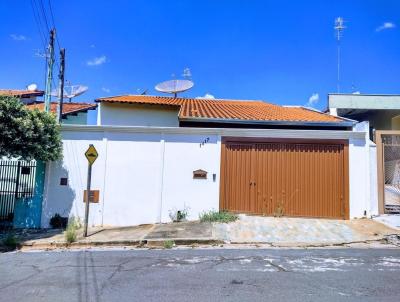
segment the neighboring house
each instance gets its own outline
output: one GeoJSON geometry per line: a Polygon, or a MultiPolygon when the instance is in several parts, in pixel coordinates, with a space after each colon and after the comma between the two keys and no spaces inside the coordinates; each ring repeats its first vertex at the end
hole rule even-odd
{"type": "Polygon", "coordinates": [[[6,89],[0,89],[0,96],[13,96],[19,98],[24,104],[28,104],[34,102],[35,102],[37,97],[41,97],[44,95],[44,91],[36,90],[26,90],[6,89]]]}
{"type": "MultiPolygon", "coordinates": [[[[68,102],[64,102],[63,105],[63,110],[62,117],[63,119],[62,124],[74,124],[87,125],[87,112],[90,110],[94,110],[97,108],[97,104],[93,103],[86,103],[68,102]]],[[[44,110],[44,102],[35,102],[27,105],[28,108],[33,110],[34,109],[44,110]]],[[[52,102],[50,107],[50,111],[55,114],[57,113],[57,108],[58,102],[52,102]]]]}
{"type": "MultiPolygon", "coordinates": [[[[42,196],[44,177],[44,164],[36,161],[27,162],[0,158],[0,228],[3,226],[8,226],[12,224],[16,227],[40,227],[41,214],[42,210],[42,196]]],[[[78,103],[66,102],[63,106],[63,113],[62,115],[64,124],[87,125],[87,114],[88,110],[96,110],[97,104],[93,103],[78,103]]],[[[36,97],[44,95],[42,91],[6,90],[0,90],[0,95],[13,96],[18,97],[31,110],[35,109],[44,110],[44,103],[35,99],[36,97]]],[[[52,102],[50,108],[52,113],[57,113],[57,103],[52,102]]]]}
{"type": "MultiPolygon", "coordinates": [[[[90,110],[94,110],[97,108],[97,104],[93,103],[63,102],[63,123],[68,124],[87,124],[87,112],[90,110]]],[[[4,89],[0,89],[0,96],[12,96],[18,98],[30,109],[35,109],[44,110],[44,102],[37,100],[37,97],[41,97],[44,95],[44,91],[36,90],[26,90],[4,89]]],[[[57,102],[51,102],[50,111],[55,114],[57,113],[57,102]]]]}
{"type": "Polygon", "coordinates": [[[99,155],[92,169],[92,189],[100,192],[99,202],[90,205],[90,225],[106,225],[121,226],[170,221],[170,214],[179,210],[188,210],[190,220],[196,220],[201,212],[213,209],[252,214],[265,215],[281,214],[292,217],[317,217],[345,219],[376,215],[376,200],[370,194],[370,184],[376,174],[369,170],[370,150],[365,131],[356,131],[355,121],[299,107],[283,107],[259,101],[173,98],[169,97],[125,95],[98,99],[98,125],[63,125],[62,130],[64,153],[63,160],[47,164],[42,217],[42,226],[47,227],[52,216],[58,213],[64,216],[84,217],[83,193],[86,186],[87,161],[84,154],[90,144],[94,144],[99,155]]]}
{"type": "Polygon", "coordinates": [[[374,131],[379,130],[400,130],[400,95],[381,95],[359,94],[328,94],[328,107],[329,111],[332,115],[344,117],[358,121],[369,121],[370,135],[371,140],[374,140],[374,131]]]}
{"type": "Polygon", "coordinates": [[[379,214],[390,213],[400,213],[400,95],[344,94],[329,94],[328,99],[328,107],[331,114],[348,118],[363,122],[367,122],[369,130],[369,137],[376,144],[377,152],[377,166],[372,167],[377,170],[377,178],[379,209],[379,214]]]}

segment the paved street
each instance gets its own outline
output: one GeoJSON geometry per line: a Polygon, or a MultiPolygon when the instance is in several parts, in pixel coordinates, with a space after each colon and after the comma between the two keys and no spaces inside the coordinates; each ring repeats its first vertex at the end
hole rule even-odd
{"type": "Polygon", "coordinates": [[[244,249],[240,250],[220,249],[188,249],[184,250],[105,250],[8,253],[0,254],[0,298],[1,302],[12,301],[170,301],[400,301],[400,249],[314,249],[308,250],[266,249],[244,249]]]}

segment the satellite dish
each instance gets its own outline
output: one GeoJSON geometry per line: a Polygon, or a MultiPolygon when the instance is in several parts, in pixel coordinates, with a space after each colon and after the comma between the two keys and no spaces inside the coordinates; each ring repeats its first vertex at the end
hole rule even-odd
{"type": "MultiPolygon", "coordinates": [[[[71,99],[80,95],[84,93],[88,90],[88,87],[87,86],[79,85],[68,85],[64,87],[63,99],[69,99],[71,102],[71,99]]],[[[52,91],[51,95],[57,97],[59,97],[59,89],[56,89],[52,91]]]]}
{"type": "Polygon", "coordinates": [[[38,84],[33,83],[27,86],[27,88],[28,91],[37,91],[38,86],[36,85],[38,84]]]}
{"type": "Polygon", "coordinates": [[[177,93],[186,91],[193,87],[194,85],[193,81],[187,80],[181,80],[175,79],[177,80],[171,80],[160,83],[155,86],[155,89],[160,92],[174,94],[175,98],[177,95],[177,93]]]}

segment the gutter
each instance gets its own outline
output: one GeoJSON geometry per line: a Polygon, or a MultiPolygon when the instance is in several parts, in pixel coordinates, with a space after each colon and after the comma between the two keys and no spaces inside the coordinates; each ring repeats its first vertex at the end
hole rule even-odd
{"type": "Polygon", "coordinates": [[[90,110],[94,110],[98,107],[97,104],[96,105],[92,107],[84,108],[77,110],[66,112],[62,114],[62,117],[65,118],[71,115],[73,116],[74,115],[78,115],[76,114],[81,113],[88,112],[90,110]]]}
{"type": "Polygon", "coordinates": [[[211,128],[189,127],[157,127],[135,126],[107,126],[62,124],[61,129],[63,134],[67,135],[70,132],[109,132],[132,133],[148,133],[179,134],[215,135],[243,137],[255,137],[278,138],[286,137],[287,138],[307,138],[344,139],[351,139],[349,138],[361,139],[365,139],[366,132],[362,131],[336,130],[332,130],[328,131],[324,130],[313,130],[281,129],[257,129],[235,128],[211,128]]]}
{"type": "Polygon", "coordinates": [[[323,122],[301,121],[276,121],[254,120],[228,119],[222,118],[203,118],[197,117],[199,118],[179,118],[179,121],[186,122],[198,122],[203,123],[201,122],[208,123],[206,122],[212,123],[214,122],[234,124],[246,124],[269,125],[273,125],[286,126],[284,125],[293,126],[308,126],[331,127],[350,127],[355,126],[356,122],[348,120],[340,122],[323,122]]]}

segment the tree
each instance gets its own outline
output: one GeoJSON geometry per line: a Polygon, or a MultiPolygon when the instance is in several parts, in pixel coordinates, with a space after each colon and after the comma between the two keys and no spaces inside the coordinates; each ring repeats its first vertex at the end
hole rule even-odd
{"type": "Polygon", "coordinates": [[[0,97],[0,156],[5,156],[9,158],[17,158],[25,160],[30,160],[53,161],[62,158],[62,145],[60,132],[60,128],[54,115],[37,109],[30,110],[15,97],[0,97]]]}

